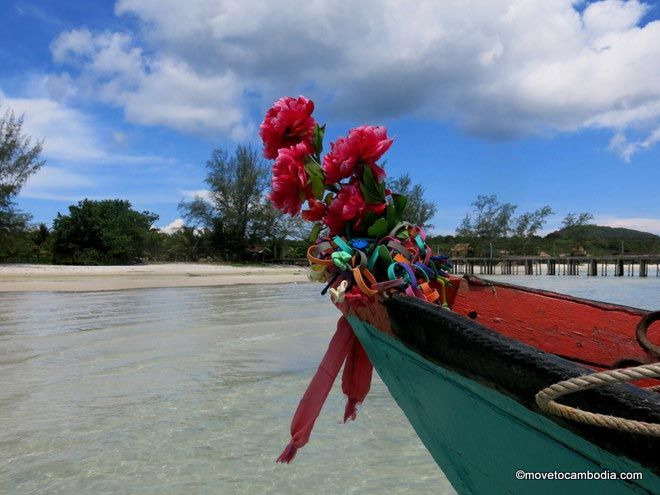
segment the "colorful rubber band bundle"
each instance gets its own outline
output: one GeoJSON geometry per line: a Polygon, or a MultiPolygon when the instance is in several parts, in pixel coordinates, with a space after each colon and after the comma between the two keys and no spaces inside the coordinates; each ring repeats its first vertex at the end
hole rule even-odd
{"type": "Polygon", "coordinates": [[[378,239],[348,238],[344,236],[320,237],[317,242],[309,247],[307,257],[310,263],[310,280],[328,283],[322,292],[324,294],[333,288],[333,302],[337,303],[346,302],[350,305],[366,305],[377,296],[387,297],[396,292],[402,293],[447,307],[446,285],[450,283],[447,272],[452,264],[446,256],[433,254],[432,248],[425,243],[426,237],[424,230],[405,222],[401,222],[387,235],[378,239]],[[341,291],[335,290],[345,282],[341,291]]]}

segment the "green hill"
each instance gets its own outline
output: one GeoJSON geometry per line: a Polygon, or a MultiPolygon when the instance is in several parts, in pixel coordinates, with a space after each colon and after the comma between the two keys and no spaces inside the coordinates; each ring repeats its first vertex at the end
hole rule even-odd
{"type": "Polygon", "coordinates": [[[655,240],[660,239],[660,236],[647,232],[631,229],[619,227],[613,227],[596,225],[573,226],[564,228],[551,233],[545,237],[549,239],[593,239],[642,240],[655,240]]]}

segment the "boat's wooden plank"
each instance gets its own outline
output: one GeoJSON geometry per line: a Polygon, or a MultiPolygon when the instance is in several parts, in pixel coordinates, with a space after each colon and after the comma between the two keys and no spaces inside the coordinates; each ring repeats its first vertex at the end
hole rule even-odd
{"type": "Polygon", "coordinates": [[[613,305],[587,304],[581,300],[565,297],[561,298],[550,293],[527,291],[511,286],[496,284],[489,285],[469,284],[467,280],[463,280],[451,307],[455,312],[472,318],[481,324],[502,334],[547,352],[588,364],[608,368],[651,362],[655,360],[652,356],[647,355],[637,342],[635,336],[635,329],[644,313],[638,314],[613,305]]]}

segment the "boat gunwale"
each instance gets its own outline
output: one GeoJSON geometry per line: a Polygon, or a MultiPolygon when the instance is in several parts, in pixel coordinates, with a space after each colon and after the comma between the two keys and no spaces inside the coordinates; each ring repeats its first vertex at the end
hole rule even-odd
{"type": "Polygon", "coordinates": [[[468,283],[480,286],[501,287],[521,291],[552,298],[584,304],[596,308],[611,311],[618,311],[642,317],[652,311],[641,308],[578,297],[544,289],[533,288],[479,277],[474,275],[465,275],[462,279],[466,279],[468,283]]]}

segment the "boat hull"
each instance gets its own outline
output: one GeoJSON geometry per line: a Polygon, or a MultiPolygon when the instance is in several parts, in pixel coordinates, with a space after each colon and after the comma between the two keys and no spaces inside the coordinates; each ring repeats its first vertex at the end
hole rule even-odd
{"type": "Polygon", "coordinates": [[[660,479],[656,473],[627,457],[610,452],[555,422],[477,377],[469,377],[422,354],[393,335],[377,328],[364,318],[349,314],[349,321],[379,374],[422,441],[457,491],[462,494],[507,493],[582,493],[596,486],[601,494],[642,493],[660,493],[660,479]],[[642,473],[642,479],[629,481],[608,479],[596,481],[536,480],[516,479],[517,471],[529,473],[589,473],[611,477],[611,473],[642,473]]]}

